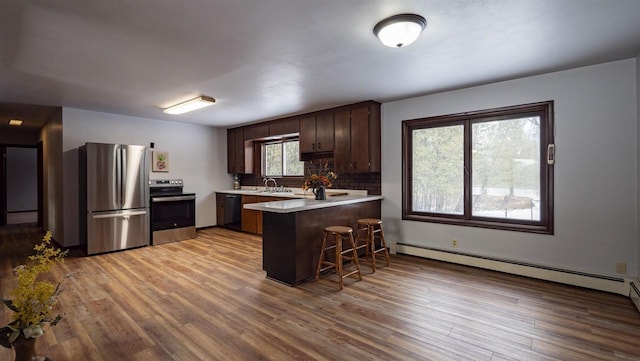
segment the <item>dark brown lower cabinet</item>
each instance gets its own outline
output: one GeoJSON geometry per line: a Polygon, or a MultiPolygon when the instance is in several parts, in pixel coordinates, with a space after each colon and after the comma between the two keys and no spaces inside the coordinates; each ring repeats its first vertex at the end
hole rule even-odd
{"type": "Polygon", "coordinates": [[[225,222],[224,217],[224,211],[225,195],[223,194],[216,194],[216,216],[217,222],[216,222],[218,226],[223,226],[225,222]]]}

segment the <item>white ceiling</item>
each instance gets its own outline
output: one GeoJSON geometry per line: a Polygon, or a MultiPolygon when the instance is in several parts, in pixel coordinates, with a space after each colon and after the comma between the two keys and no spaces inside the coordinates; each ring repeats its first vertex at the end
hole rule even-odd
{"type": "Polygon", "coordinates": [[[66,0],[54,1],[0,0],[0,102],[61,106],[197,124],[227,126],[287,116],[370,99],[382,102],[575,67],[634,57],[640,52],[640,0],[421,0],[66,0]],[[426,17],[428,26],[417,42],[405,48],[397,49],[385,47],[373,36],[372,29],[380,19],[399,13],[416,13],[426,17]],[[217,102],[214,106],[185,115],[171,116],[162,113],[162,108],[201,94],[215,97],[217,102]]]}

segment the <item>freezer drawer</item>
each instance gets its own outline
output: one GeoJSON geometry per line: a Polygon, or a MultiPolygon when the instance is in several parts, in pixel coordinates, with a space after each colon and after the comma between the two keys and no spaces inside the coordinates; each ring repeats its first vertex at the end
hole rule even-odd
{"type": "Polygon", "coordinates": [[[144,209],[104,212],[87,213],[87,254],[89,255],[149,245],[150,241],[149,214],[148,209],[144,209]]]}

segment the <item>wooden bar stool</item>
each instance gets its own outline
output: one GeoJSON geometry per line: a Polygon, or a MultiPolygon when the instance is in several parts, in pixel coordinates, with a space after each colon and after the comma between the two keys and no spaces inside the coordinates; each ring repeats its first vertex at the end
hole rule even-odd
{"type": "Polygon", "coordinates": [[[316,280],[319,280],[320,273],[329,269],[334,268],[338,277],[339,289],[343,290],[343,279],[350,276],[357,274],[359,280],[362,280],[358,258],[355,247],[352,228],[344,226],[329,226],[324,229],[324,236],[316,274],[316,280]],[[349,260],[351,265],[355,265],[355,269],[345,274],[343,260],[349,260]],[[329,259],[327,251],[333,249],[335,250],[334,263],[329,259]],[[347,249],[343,249],[343,238],[348,239],[347,249]],[[333,236],[333,243],[330,243],[329,236],[333,236]],[[352,256],[348,256],[349,252],[352,256]]]}
{"type": "Polygon", "coordinates": [[[383,253],[385,257],[387,266],[390,266],[390,259],[386,243],[384,238],[384,234],[382,226],[382,222],[380,219],[368,218],[358,220],[357,230],[355,244],[356,251],[365,248],[365,258],[368,258],[371,254],[372,272],[375,272],[376,262],[376,255],[379,253],[383,253]],[[375,241],[379,239],[379,243],[375,241]],[[379,249],[377,245],[377,244],[379,244],[379,249]]]}

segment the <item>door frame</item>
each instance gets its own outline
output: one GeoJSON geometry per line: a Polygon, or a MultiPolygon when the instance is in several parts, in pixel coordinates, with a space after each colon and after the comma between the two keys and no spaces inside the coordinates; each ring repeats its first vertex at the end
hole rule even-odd
{"type": "Polygon", "coordinates": [[[37,223],[38,227],[43,227],[44,211],[44,171],[43,148],[43,143],[41,139],[37,145],[37,190],[38,194],[37,197],[37,204],[38,208],[37,213],[37,223]]]}
{"type": "Polygon", "coordinates": [[[0,173],[0,226],[6,225],[6,211],[7,207],[6,200],[6,195],[7,191],[6,186],[6,181],[7,177],[6,170],[6,150],[7,146],[3,144],[0,144],[0,159],[1,166],[0,173]]]}

